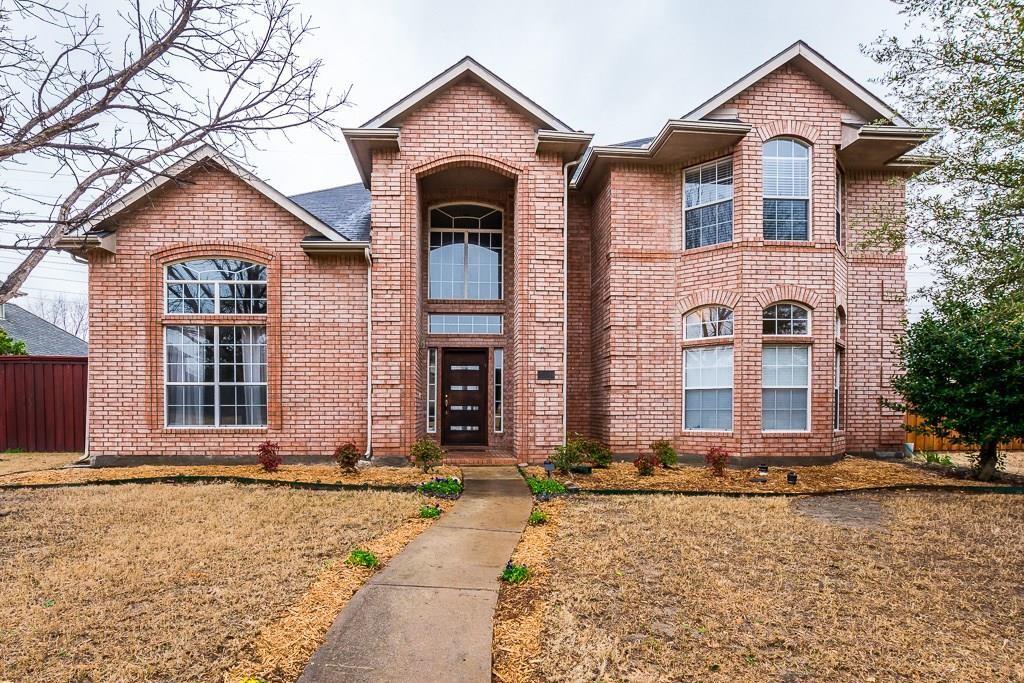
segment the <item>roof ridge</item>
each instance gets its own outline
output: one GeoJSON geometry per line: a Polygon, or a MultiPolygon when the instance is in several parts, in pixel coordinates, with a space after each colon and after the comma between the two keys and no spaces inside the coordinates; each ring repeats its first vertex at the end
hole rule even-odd
{"type": "Polygon", "coordinates": [[[288,196],[291,199],[317,193],[346,188],[358,186],[359,187],[364,187],[361,182],[354,182],[341,185],[327,187],[315,190],[311,190],[288,196]]]}

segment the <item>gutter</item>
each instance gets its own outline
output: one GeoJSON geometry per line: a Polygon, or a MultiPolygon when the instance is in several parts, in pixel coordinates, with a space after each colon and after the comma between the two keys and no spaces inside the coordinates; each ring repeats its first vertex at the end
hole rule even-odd
{"type": "Polygon", "coordinates": [[[576,166],[580,163],[579,159],[563,164],[563,317],[563,357],[562,422],[562,444],[565,445],[567,440],[567,405],[568,369],[568,324],[569,320],[568,305],[569,234],[568,230],[569,212],[568,198],[570,179],[569,169],[576,166]]]}

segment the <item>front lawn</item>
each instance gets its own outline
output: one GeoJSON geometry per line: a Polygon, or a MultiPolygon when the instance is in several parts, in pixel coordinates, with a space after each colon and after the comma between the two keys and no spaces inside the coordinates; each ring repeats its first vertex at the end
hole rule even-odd
{"type": "Polygon", "coordinates": [[[1017,495],[900,492],[801,498],[745,498],[662,496],[585,496],[546,503],[552,524],[528,528],[514,559],[531,565],[535,577],[522,586],[503,586],[495,629],[495,673],[498,681],[666,681],[670,680],[755,681],[1024,680],[1024,505],[1017,495]]]}
{"type": "Polygon", "coordinates": [[[46,453],[32,452],[0,452],[0,476],[16,473],[38,471],[59,468],[71,463],[82,457],[83,453],[71,452],[46,453]]]}
{"type": "Polygon", "coordinates": [[[392,533],[418,514],[421,499],[417,494],[385,492],[321,492],[225,484],[133,485],[0,491],[0,681],[131,681],[144,680],[217,681],[246,653],[250,655],[260,632],[281,619],[282,610],[302,599],[311,586],[326,585],[323,576],[342,563],[351,549],[392,533]]]}

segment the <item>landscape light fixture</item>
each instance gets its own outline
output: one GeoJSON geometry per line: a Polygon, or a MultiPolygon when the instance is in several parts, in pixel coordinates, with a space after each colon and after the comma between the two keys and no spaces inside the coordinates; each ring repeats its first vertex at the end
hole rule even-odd
{"type": "Polygon", "coordinates": [[[554,464],[551,461],[546,459],[543,463],[543,468],[546,473],[547,478],[549,479],[551,478],[555,468],[554,464]]]}
{"type": "Polygon", "coordinates": [[[789,471],[787,475],[787,482],[791,485],[795,485],[797,482],[797,473],[793,471],[789,471]]]}
{"type": "Polygon", "coordinates": [[[760,464],[757,469],[758,477],[767,477],[768,473],[768,466],[765,464],[760,464]]]}

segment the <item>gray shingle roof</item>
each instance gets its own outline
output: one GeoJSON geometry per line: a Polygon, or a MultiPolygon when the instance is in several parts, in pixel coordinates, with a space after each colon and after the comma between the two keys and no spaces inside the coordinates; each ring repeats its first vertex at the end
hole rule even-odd
{"type": "Polygon", "coordinates": [[[290,199],[322,221],[347,239],[355,241],[370,241],[370,216],[371,196],[369,191],[360,183],[294,195],[290,199]]]}
{"type": "Polygon", "coordinates": [[[88,356],[88,343],[18,306],[8,303],[5,307],[5,319],[0,319],[0,326],[13,340],[25,342],[28,354],[33,355],[62,356],[88,356]]]}
{"type": "Polygon", "coordinates": [[[646,147],[655,138],[651,137],[617,143],[610,146],[640,148],[646,147]]]}

